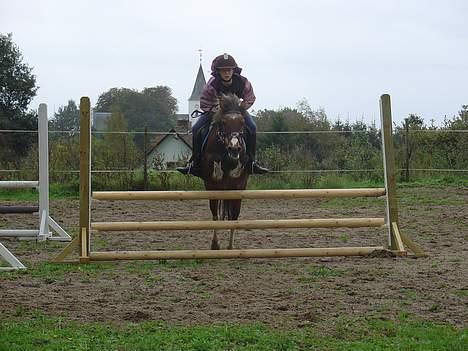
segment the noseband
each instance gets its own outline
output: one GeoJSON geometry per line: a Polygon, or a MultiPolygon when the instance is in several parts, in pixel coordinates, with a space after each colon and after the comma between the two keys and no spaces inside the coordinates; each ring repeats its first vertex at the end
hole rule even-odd
{"type": "MultiPolygon", "coordinates": [[[[245,130],[245,126],[239,131],[232,132],[228,133],[224,131],[222,125],[218,128],[217,135],[217,141],[221,144],[227,149],[228,144],[230,140],[234,138],[238,138],[241,143],[245,145],[244,134],[245,130]]],[[[230,110],[223,113],[226,114],[230,114],[228,113],[237,114],[242,114],[237,110],[230,110]]]]}
{"type": "Polygon", "coordinates": [[[230,140],[236,137],[240,140],[242,140],[245,144],[244,135],[244,131],[235,132],[227,133],[219,129],[217,133],[217,140],[226,147],[225,139],[230,140]]]}

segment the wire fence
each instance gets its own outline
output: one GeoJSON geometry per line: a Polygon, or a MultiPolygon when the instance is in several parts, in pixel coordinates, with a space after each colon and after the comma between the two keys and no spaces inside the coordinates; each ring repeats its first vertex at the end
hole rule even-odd
{"type": "MultiPolygon", "coordinates": [[[[349,177],[355,180],[373,179],[377,181],[383,181],[383,165],[380,135],[380,131],[372,127],[362,130],[312,130],[290,131],[258,131],[257,146],[259,163],[271,169],[269,176],[260,179],[278,178],[278,182],[298,181],[312,185],[320,179],[338,177],[349,177]]],[[[159,141],[171,135],[176,139],[184,138],[190,145],[191,131],[166,132],[150,131],[125,132],[121,131],[93,131],[92,171],[95,181],[105,188],[112,183],[118,183],[120,187],[127,187],[139,188],[145,177],[165,188],[178,183],[176,167],[185,164],[191,153],[190,148],[186,148],[185,152],[178,155],[177,162],[173,159],[169,161],[156,148],[159,141]]],[[[401,179],[450,175],[464,177],[468,172],[468,130],[437,129],[417,130],[405,130],[401,128],[394,128],[395,157],[398,171],[401,179]]],[[[76,185],[79,177],[79,130],[49,130],[49,169],[51,182],[76,185]]],[[[0,180],[11,180],[35,177],[38,172],[37,145],[33,145],[29,152],[21,157],[12,157],[4,151],[9,149],[9,144],[2,141],[2,136],[8,135],[13,136],[8,140],[15,140],[17,134],[32,135],[37,134],[37,130],[20,130],[6,129],[0,131],[0,180]]],[[[188,186],[184,183],[179,186],[188,186]]]]}

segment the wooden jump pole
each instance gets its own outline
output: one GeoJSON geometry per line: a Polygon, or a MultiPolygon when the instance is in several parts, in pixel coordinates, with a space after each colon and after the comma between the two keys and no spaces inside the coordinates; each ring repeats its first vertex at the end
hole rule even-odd
{"type": "Polygon", "coordinates": [[[237,190],[215,191],[118,191],[92,192],[92,198],[98,200],[194,200],[206,200],[210,199],[217,200],[248,199],[289,199],[312,198],[326,198],[349,197],[379,197],[385,195],[385,188],[362,188],[360,189],[299,189],[277,190],[237,190]]]}
{"type": "MultiPolygon", "coordinates": [[[[90,121],[90,107],[89,98],[83,97],[80,102],[80,224],[80,237],[74,241],[58,256],[57,261],[62,261],[75,245],[80,245],[80,262],[122,260],[171,259],[249,258],[302,257],[341,256],[359,256],[368,255],[375,251],[383,251],[385,247],[358,247],[271,249],[221,250],[136,251],[90,252],[90,236],[91,228],[103,231],[187,230],[200,229],[255,229],[278,228],[357,227],[383,226],[385,222],[383,218],[300,219],[284,220],[232,221],[196,221],[124,222],[101,222],[91,224],[90,219],[91,164],[90,160],[91,144],[90,121]]],[[[357,189],[318,189],[243,191],[186,191],[98,192],[92,193],[95,200],[185,200],[208,199],[262,199],[328,197],[377,197],[386,195],[387,203],[387,224],[389,228],[389,243],[391,248],[401,254],[405,253],[402,242],[413,244],[407,236],[398,232],[398,215],[396,203],[396,173],[394,161],[390,99],[389,95],[382,95],[380,99],[385,180],[385,188],[357,189]]],[[[419,249],[416,245],[412,251],[419,249]]]]}
{"type": "Polygon", "coordinates": [[[217,250],[187,250],[165,251],[120,251],[98,252],[91,252],[90,257],[90,261],[104,261],[127,260],[150,260],[173,259],[223,259],[246,258],[271,258],[294,257],[315,257],[338,256],[363,256],[368,255],[376,251],[385,251],[384,247],[350,247],[328,248],[302,248],[280,249],[271,249],[217,250]]]}
{"type": "Polygon", "coordinates": [[[294,228],[334,228],[379,227],[385,224],[384,218],[340,218],[338,219],[296,219],[274,220],[247,220],[225,221],[168,221],[146,222],[99,222],[91,223],[91,229],[102,231],[150,231],[173,230],[192,230],[253,229],[271,229],[294,228]]]}

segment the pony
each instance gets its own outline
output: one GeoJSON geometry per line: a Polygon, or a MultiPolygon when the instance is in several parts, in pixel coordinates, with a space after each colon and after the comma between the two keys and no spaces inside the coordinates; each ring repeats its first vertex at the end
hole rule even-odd
{"type": "MultiPolygon", "coordinates": [[[[249,159],[246,150],[246,142],[244,136],[248,131],[245,124],[244,115],[245,110],[240,107],[240,100],[235,94],[223,95],[219,98],[219,109],[213,115],[212,121],[201,156],[201,174],[206,190],[245,190],[249,176],[248,167],[249,159]]],[[[226,220],[238,220],[241,208],[241,200],[208,200],[213,220],[226,220]]],[[[213,250],[220,249],[216,230],[214,230],[211,246],[213,250]]],[[[228,249],[233,249],[234,230],[231,228],[228,249]]]]}

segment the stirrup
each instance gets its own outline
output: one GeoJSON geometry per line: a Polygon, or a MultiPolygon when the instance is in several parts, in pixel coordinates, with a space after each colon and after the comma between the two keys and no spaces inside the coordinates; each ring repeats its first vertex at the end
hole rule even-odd
{"type": "Polygon", "coordinates": [[[201,170],[199,167],[195,167],[193,162],[189,162],[185,167],[177,167],[176,170],[185,175],[189,175],[189,174],[194,176],[201,177],[201,170]]]}
{"type": "Polygon", "coordinates": [[[186,166],[182,167],[177,167],[176,170],[185,175],[190,174],[193,167],[193,163],[191,162],[189,162],[186,166]]]}
{"type": "Polygon", "coordinates": [[[269,169],[263,167],[259,165],[256,161],[252,161],[250,169],[250,174],[263,174],[271,172],[269,170],[269,169]]]}

